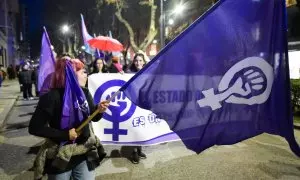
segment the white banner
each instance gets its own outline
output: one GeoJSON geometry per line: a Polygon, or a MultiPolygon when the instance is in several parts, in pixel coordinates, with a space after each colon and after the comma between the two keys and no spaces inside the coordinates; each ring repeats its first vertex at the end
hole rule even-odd
{"type": "MultiPolygon", "coordinates": [[[[140,108],[132,103],[122,92],[115,99],[110,102],[110,106],[104,114],[102,119],[98,122],[93,122],[93,126],[96,136],[98,136],[103,144],[111,144],[134,145],[152,145],[170,141],[179,140],[178,136],[170,130],[168,124],[164,120],[156,118],[156,115],[150,111],[140,108]]],[[[134,75],[132,74],[112,74],[114,73],[104,74],[99,73],[89,76],[88,83],[89,90],[93,97],[95,105],[102,101],[108,99],[116,92],[117,92],[122,85],[134,75]]]]}

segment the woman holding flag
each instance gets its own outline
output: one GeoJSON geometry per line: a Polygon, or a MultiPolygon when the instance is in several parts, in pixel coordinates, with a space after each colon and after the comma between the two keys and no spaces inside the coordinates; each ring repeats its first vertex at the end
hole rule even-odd
{"type": "Polygon", "coordinates": [[[68,180],[72,177],[73,180],[86,179],[95,179],[94,169],[99,165],[101,160],[105,157],[105,154],[99,140],[94,134],[91,125],[84,126],[81,130],[76,129],[92,112],[99,111],[100,113],[91,120],[96,121],[101,119],[103,113],[109,105],[108,101],[104,101],[98,104],[99,105],[94,107],[93,100],[87,88],[83,88],[87,79],[86,71],[84,65],[80,60],[67,57],[63,57],[58,59],[55,65],[55,71],[52,77],[50,92],[40,97],[39,102],[30,122],[29,129],[30,134],[46,138],[46,142],[42,146],[35,160],[34,166],[35,170],[35,179],[41,179],[44,173],[48,174],[48,179],[53,180],[68,180]]]}

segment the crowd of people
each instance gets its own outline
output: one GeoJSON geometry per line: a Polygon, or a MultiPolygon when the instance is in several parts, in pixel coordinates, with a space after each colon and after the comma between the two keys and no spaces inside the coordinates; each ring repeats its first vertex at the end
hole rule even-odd
{"type": "Polygon", "coordinates": [[[30,100],[34,99],[33,96],[34,98],[32,91],[32,85],[36,86],[35,87],[35,96],[38,97],[37,85],[38,81],[38,66],[31,64],[30,61],[25,61],[25,62],[21,64],[16,66],[10,65],[6,68],[6,72],[2,67],[1,65],[0,70],[0,88],[2,83],[5,79],[7,79],[12,80],[16,78],[18,79],[20,87],[20,92],[23,92],[23,99],[26,100],[30,100]]]}

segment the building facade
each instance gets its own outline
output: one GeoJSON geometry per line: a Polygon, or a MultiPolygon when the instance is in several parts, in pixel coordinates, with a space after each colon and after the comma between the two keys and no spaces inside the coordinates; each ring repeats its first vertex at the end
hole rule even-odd
{"type": "Polygon", "coordinates": [[[17,27],[17,20],[19,16],[19,1],[17,0],[1,0],[0,3],[0,65],[5,66],[3,67],[8,67],[10,64],[15,65],[19,56],[18,49],[19,49],[19,45],[17,37],[18,30],[17,27]]]}

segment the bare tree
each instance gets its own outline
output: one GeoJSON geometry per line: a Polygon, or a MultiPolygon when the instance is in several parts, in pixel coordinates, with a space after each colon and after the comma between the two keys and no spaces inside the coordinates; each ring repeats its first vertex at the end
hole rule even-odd
{"type": "Polygon", "coordinates": [[[128,8],[128,1],[130,0],[97,0],[97,5],[98,7],[102,5],[104,3],[110,4],[114,6],[116,10],[115,15],[120,22],[125,26],[128,32],[129,36],[130,44],[134,51],[142,50],[145,51],[146,49],[151,43],[157,34],[157,30],[155,25],[156,15],[156,11],[157,7],[155,4],[154,0],[140,0],[139,3],[140,6],[146,6],[150,8],[149,25],[147,33],[144,39],[139,43],[139,40],[136,39],[134,30],[133,30],[132,26],[124,16],[123,14],[124,10],[128,8]]]}

